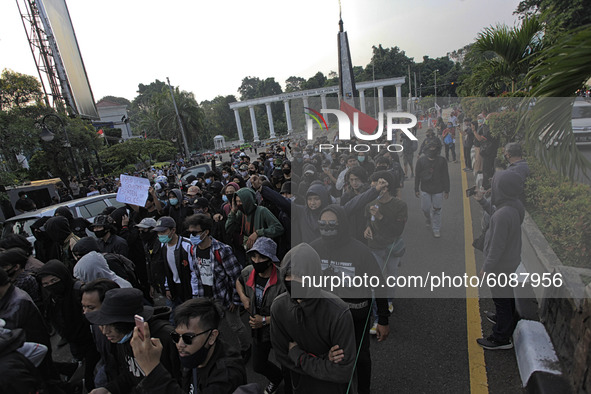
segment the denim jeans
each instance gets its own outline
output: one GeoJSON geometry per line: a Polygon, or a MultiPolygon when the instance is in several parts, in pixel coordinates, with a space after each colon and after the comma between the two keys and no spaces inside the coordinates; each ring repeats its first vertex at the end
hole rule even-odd
{"type": "Polygon", "coordinates": [[[432,231],[439,231],[441,227],[441,213],[443,197],[443,193],[431,194],[421,191],[421,207],[425,217],[431,221],[432,231]]]}
{"type": "Polygon", "coordinates": [[[224,315],[224,319],[228,324],[232,330],[237,336],[239,341],[241,351],[246,351],[251,345],[251,341],[252,341],[250,329],[248,331],[241,320],[239,308],[237,308],[232,312],[225,308],[224,315]]]}

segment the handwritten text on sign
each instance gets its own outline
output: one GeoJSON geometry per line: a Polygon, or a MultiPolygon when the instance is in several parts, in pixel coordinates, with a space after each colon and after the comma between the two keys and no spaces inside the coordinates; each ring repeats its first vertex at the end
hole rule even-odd
{"type": "Polygon", "coordinates": [[[148,191],[150,184],[149,180],[145,178],[136,177],[120,174],[121,187],[118,189],[116,200],[119,202],[141,206],[145,205],[148,195],[148,191]]]}

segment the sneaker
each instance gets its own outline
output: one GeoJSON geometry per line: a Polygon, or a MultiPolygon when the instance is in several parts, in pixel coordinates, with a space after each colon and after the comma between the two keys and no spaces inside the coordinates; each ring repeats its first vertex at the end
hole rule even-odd
{"type": "Polygon", "coordinates": [[[269,383],[265,389],[264,392],[264,394],[274,394],[278,390],[279,386],[280,383],[274,384],[276,383],[270,382],[269,383]]]}
{"type": "Polygon", "coordinates": [[[427,227],[431,227],[431,221],[430,219],[426,219],[426,223],[425,221],[427,227]]]}
{"type": "Polygon", "coordinates": [[[510,339],[505,342],[501,342],[496,340],[491,336],[487,337],[489,338],[481,338],[477,339],[477,343],[483,348],[489,350],[498,350],[509,349],[513,348],[513,344],[510,339]]]}
{"type": "Polygon", "coordinates": [[[369,332],[370,332],[371,335],[377,335],[377,322],[375,322],[372,327],[371,327],[369,332]]]}
{"type": "Polygon", "coordinates": [[[433,230],[433,236],[436,238],[440,238],[441,234],[440,236],[440,231],[438,230],[433,230]]]}
{"type": "Polygon", "coordinates": [[[485,315],[488,321],[494,324],[498,323],[497,322],[496,313],[487,311],[485,311],[485,315]]]}
{"type": "Polygon", "coordinates": [[[393,306],[392,302],[389,302],[388,305],[389,312],[392,313],[393,311],[393,306]]]}
{"type": "Polygon", "coordinates": [[[464,168],[463,170],[464,172],[468,172],[473,171],[469,168],[464,168]]]}

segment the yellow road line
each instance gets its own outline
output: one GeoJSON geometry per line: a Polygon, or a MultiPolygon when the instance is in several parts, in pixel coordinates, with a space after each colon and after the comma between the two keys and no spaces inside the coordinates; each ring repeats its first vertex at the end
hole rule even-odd
{"type": "MultiPolygon", "coordinates": [[[[466,287],[467,334],[469,363],[470,385],[470,392],[473,394],[488,394],[488,388],[487,377],[483,349],[476,343],[476,339],[482,337],[482,326],[479,307],[478,288],[466,287]]],[[[465,267],[468,277],[477,275],[474,251],[472,245],[473,237],[470,201],[463,192],[468,186],[467,173],[462,170],[462,192],[464,223],[465,251],[465,267]]],[[[462,168],[463,148],[462,136],[459,134],[460,146],[460,151],[459,155],[460,169],[462,168]]]]}

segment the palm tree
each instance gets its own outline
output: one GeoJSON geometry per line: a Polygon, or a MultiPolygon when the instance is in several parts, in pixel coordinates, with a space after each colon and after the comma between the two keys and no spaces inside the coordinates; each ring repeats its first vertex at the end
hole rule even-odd
{"type": "Polygon", "coordinates": [[[506,80],[511,83],[511,92],[515,92],[517,83],[528,71],[534,55],[542,49],[542,24],[537,17],[533,16],[523,20],[521,26],[511,28],[505,25],[499,25],[487,28],[482,32],[478,34],[477,39],[473,46],[473,50],[481,54],[491,52],[497,55],[492,58],[484,61],[479,67],[479,72],[487,74],[489,78],[495,78],[499,81],[506,80]]]}
{"type": "Polygon", "coordinates": [[[591,163],[582,156],[575,143],[575,139],[572,130],[572,109],[575,92],[584,86],[591,76],[591,25],[587,27],[567,32],[555,43],[541,52],[536,66],[531,69],[527,75],[526,79],[532,81],[538,81],[531,93],[535,100],[529,99],[524,100],[522,107],[521,123],[526,126],[526,139],[535,154],[545,165],[555,167],[561,175],[573,179],[578,167],[587,176],[587,170],[591,169],[591,163]]]}

